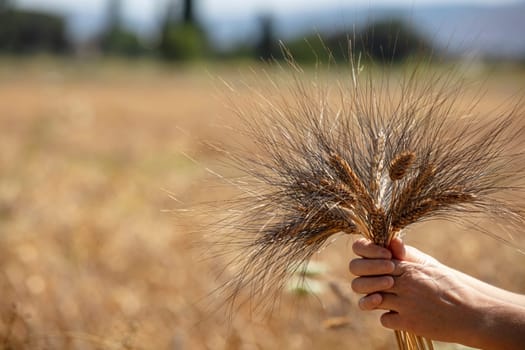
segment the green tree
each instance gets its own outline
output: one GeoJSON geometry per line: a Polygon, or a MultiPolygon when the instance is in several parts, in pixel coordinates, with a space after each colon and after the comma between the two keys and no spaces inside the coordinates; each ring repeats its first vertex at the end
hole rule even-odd
{"type": "Polygon", "coordinates": [[[136,34],[128,30],[123,26],[122,13],[122,0],[109,0],[108,4],[106,29],[102,34],[100,40],[100,45],[103,53],[128,56],[136,56],[142,54],[146,51],[144,46],[136,34]]]}
{"type": "Polygon", "coordinates": [[[416,29],[409,25],[404,21],[400,19],[385,19],[367,25],[359,31],[356,36],[355,49],[364,53],[375,61],[384,62],[400,62],[405,60],[410,57],[423,54],[431,50],[431,44],[427,39],[418,33],[416,29]]]}
{"type": "Polygon", "coordinates": [[[8,1],[3,1],[0,10],[0,52],[4,52],[16,54],[31,54],[39,52],[49,52],[61,54],[68,52],[70,45],[67,37],[65,21],[62,17],[36,11],[21,10],[10,7],[8,1]]]}
{"type": "Polygon", "coordinates": [[[11,6],[11,1],[9,0],[0,0],[0,11],[4,11],[10,8],[11,6]]]}
{"type": "Polygon", "coordinates": [[[161,55],[166,59],[172,61],[187,61],[201,58],[207,54],[207,40],[204,32],[195,19],[193,9],[194,3],[189,0],[184,0],[183,15],[180,20],[177,9],[180,2],[173,0],[168,2],[165,16],[161,25],[161,31],[158,45],[158,49],[161,55]]]}
{"type": "Polygon", "coordinates": [[[185,24],[189,24],[194,25],[195,23],[193,0],[184,0],[183,13],[183,21],[185,24]]]}
{"type": "Polygon", "coordinates": [[[330,38],[323,38],[317,34],[313,34],[305,38],[301,38],[290,41],[284,44],[289,53],[290,52],[295,61],[306,64],[320,63],[324,63],[329,61],[331,55],[338,59],[342,57],[340,49],[332,53],[333,49],[329,44],[330,42],[334,42],[333,48],[338,46],[337,41],[333,41],[328,42],[330,38]]]}
{"type": "Polygon", "coordinates": [[[276,40],[274,31],[274,27],[272,18],[268,15],[260,16],[260,39],[256,45],[256,49],[255,51],[257,58],[266,61],[276,58],[280,58],[280,52],[276,40]]]}
{"type": "Polygon", "coordinates": [[[385,19],[370,23],[359,29],[354,33],[344,31],[328,35],[313,34],[304,39],[303,38],[287,42],[286,46],[297,61],[304,63],[326,62],[330,59],[340,62],[346,62],[350,53],[361,54],[362,59],[369,59],[379,63],[398,63],[412,57],[426,54],[432,50],[432,45],[425,37],[419,34],[416,29],[406,24],[402,19],[385,19]]]}

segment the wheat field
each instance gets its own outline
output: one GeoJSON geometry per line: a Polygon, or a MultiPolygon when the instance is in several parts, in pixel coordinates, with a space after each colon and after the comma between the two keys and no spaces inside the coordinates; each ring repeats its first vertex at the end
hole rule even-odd
{"type": "MultiPolygon", "coordinates": [[[[2,60],[0,68],[0,349],[392,349],[396,344],[391,332],[380,327],[377,314],[361,312],[355,305],[359,297],[351,292],[347,264],[353,256],[350,249],[353,237],[341,236],[314,257],[322,271],[315,274],[316,290],[305,292],[292,289],[283,293],[272,317],[250,314],[249,307],[241,307],[231,318],[215,309],[222,295],[213,292],[229,275],[223,271],[221,257],[212,259],[200,243],[203,229],[198,215],[178,215],[176,211],[202,201],[219,201],[234,193],[225,185],[217,185],[215,176],[205,169],[214,169],[227,176],[235,176],[235,170],[221,168],[222,154],[205,144],[229,142],[238,135],[228,127],[237,123],[224,100],[216,77],[236,83],[254,67],[233,68],[224,66],[167,67],[146,62],[103,62],[99,64],[50,60],[26,61],[2,60]]],[[[517,292],[525,293],[524,255],[490,238],[446,222],[435,222],[416,226],[407,237],[408,242],[452,266],[486,281],[517,292]]],[[[524,94],[525,70],[503,67],[496,70],[468,71],[476,80],[485,80],[486,91],[477,108],[490,110],[524,94]]],[[[438,350],[455,347],[438,343],[438,350]]],[[[525,232],[516,232],[516,237],[525,236],[525,232]]],[[[525,134],[520,143],[525,148],[525,134]]]]}

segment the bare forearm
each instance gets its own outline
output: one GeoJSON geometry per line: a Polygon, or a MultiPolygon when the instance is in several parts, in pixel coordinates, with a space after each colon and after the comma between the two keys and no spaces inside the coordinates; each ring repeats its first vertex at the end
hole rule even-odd
{"type": "Polygon", "coordinates": [[[498,300],[494,300],[486,307],[480,308],[480,328],[476,335],[472,337],[468,345],[474,346],[484,349],[505,349],[514,350],[522,349],[525,342],[525,308],[514,304],[507,303],[503,303],[498,300]]]}
{"type": "Polygon", "coordinates": [[[494,286],[484,282],[462,272],[457,270],[453,270],[466,284],[470,286],[492,298],[510,303],[524,307],[525,307],[525,295],[514,293],[494,286]]]}

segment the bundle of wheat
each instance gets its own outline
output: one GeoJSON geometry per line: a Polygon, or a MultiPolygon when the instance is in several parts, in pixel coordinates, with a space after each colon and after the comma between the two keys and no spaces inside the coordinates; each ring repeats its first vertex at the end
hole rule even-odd
{"type": "MultiPolygon", "coordinates": [[[[516,190],[522,189],[520,182],[524,163],[520,161],[521,152],[513,149],[514,142],[524,129],[516,125],[519,109],[515,108],[488,118],[472,114],[476,101],[463,109],[458,102],[465,86],[451,73],[445,74],[417,65],[397,79],[372,70],[368,73],[356,62],[352,62],[347,81],[330,79],[324,83],[318,78],[311,79],[291,60],[282,74],[292,71],[293,85],[284,77],[282,86],[278,77],[271,80],[273,92],[257,93],[258,98],[242,105],[235,103],[236,109],[258,151],[232,156],[233,163],[248,175],[236,183],[246,194],[235,203],[238,209],[227,224],[232,229],[242,252],[232,263],[241,265],[235,278],[228,283],[232,303],[238,302],[240,290],[246,287],[251,288],[250,298],[260,296],[261,305],[267,305],[276,291],[280,290],[287,276],[319,250],[335,233],[360,234],[384,247],[411,224],[435,218],[442,218],[463,221],[483,215],[513,225],[522,225],[524,216],[516,202],[516,190]]],[[[396,332],[399,349],[432,349],[432,342],[404,332],[396,332]]],[[[491,234],[488,230],[478,227],[480,231],[491,234]]]]}

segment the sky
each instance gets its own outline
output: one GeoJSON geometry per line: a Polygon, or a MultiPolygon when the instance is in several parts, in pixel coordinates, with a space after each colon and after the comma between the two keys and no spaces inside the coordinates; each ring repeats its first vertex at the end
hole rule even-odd
{"type": "MultiPolygon", "coordinates": [[[[413,6],[422,6],[432,4],[472,4],[491,5],[516,2],[512,0],[350,0],[236,0],[201,0],[196,2],[199,9],[205,16],[222,15],[230,15],[234,16],[245,15],[250,15],[261,12],[280,13],[294,11],[298,9],[305,11],[323,7],[360,6],[398,5],[413,6]]],[[[15,3],[25,7],[33,7],[48,8],[69,13],[78,11],[87,12],[101,12],[108,0],[15,0],[15,3]]],[[[148,16],[159,12],[167,0],[123,0],[127,17],[133,17],[148,16]]]]}
{"type": "MultiPolygon", "coordinates": [[[[349,13],[341,10],[355,7],[369,9],[388,6],[396,7],[398,6],[411,9],[420,9],[430,5],[445,5],[449,6],[472,5],[488,6],[512,3],[524,3],[525,0],[195,0],[197,18],[212,28],[210,35],[218,42],[227,42],[230,38],[239,36],[239,31],[243,32],[245,37],[251,37],[255,31],[256,20],[262,14],[268,14],[288,19],[287,14],[294,14],[306,20],[317,19],[316,14],[325,12],[329,9],[338,13],[349,13]],[[245,23],[251,21],[251,27],[245,23]]],[[[80,40],[87,39],[98,33],[104,24],[108,0],[12,0],[18,7],[50,10],[65,15],[73,38],[80,40]]],[[[154,37],[158,28],[158,23],[169,0],[121,0],[123,5],[123,15],[126,25],[146,37],[154,37]]]]}

